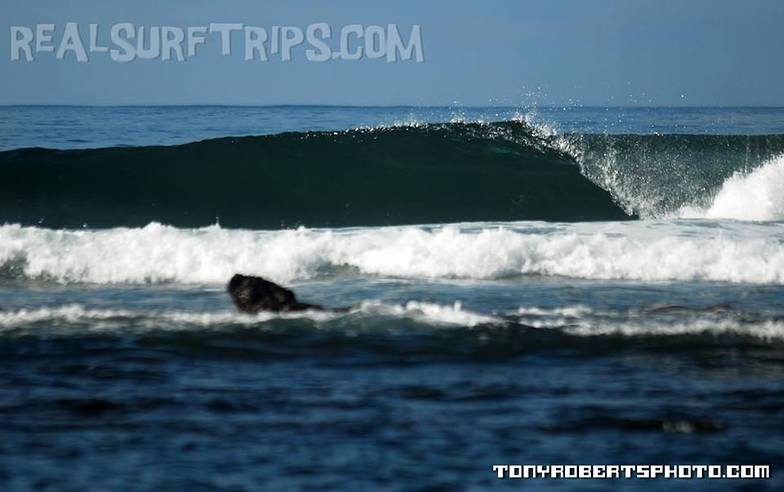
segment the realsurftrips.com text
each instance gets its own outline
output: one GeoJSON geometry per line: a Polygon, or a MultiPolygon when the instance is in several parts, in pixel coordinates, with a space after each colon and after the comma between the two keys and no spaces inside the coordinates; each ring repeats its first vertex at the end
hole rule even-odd
{"type": "Polygon", "coordinates": [[[295,26],[272,26],[267,28],[236,23],[212,23],[200,26],[147,26],[130,23],[117,23],[105,28],[97,24],[83,24],[69,22],[62,26],[54,24],[16,25],[10,27],[10,61],[15,62],[32,62],[45,57],[85,63],[98,56],[108,57],[111,61],[124,63],[139,59],[183,62],[210,49],[209,45],[217,44],[221,56],[230,56],[236,50],[240,50],[244,61],[266,62],[272,60],[287,62],[300,57],[310,62],[369,60],[384,60],[388,63],[403,61],[424,62],[424,56],[421,26],[415,25],[401,31],[396,24],[380,25],[349,24],[334,30],[328,23],[314,23],[303,28],[295,26]]]}

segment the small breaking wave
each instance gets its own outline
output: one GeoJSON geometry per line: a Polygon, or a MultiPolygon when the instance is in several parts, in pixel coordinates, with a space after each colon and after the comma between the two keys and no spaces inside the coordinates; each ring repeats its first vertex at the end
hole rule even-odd
{"type": "Polygon", "coordinates": [[[187,330],[217,328],[232,326],[260,326],[272,320],[305,320],[317,323],[326,323],[342,317],[372,317],[406,319],[430,325],[451,325],[472,327],[477,325],[500,322],[499,318],[464,310],[460,302],[445,305],[425,302],[412,301],[402,304],[393,304],[376,301],[365,301],[346,313],[316,310],[287,313],[276,313],[266,312],[250,315],[228,310],[203,312],[178,310],[159,310],[143,311],[127,309],[97,308],[78,304],[0,311],[0,333],[25,328],[44,328],[50,331],[104,332],[136,330],[187,330]]]}
{"type": "Polygon", "coordinates": [[[760,317],[759,312],[752,317],[747,313],[733,311],[726,306],[711,306],[699,309],[682,306],[655,306],[619,311],[595,308],[583,305],[568,305],[553,307],[543,307],[529,306],[518,308],[516,322],[539,329],[560,329],[568,334],[581,337],[614,336],[630,337],[707,335],[712,336],[732,335],[752,337],[767,340],[784,340],[784,322],[778,317],[760,317]]]}
{"type": "Polygon", "coordinates": [[[715,316],[709,312],[682,313],[678,316],[626,312],[597,311],[585,306],[567,306],[552,308],[522,307],[515,313],[480,313],[464,309],[461,303],[443,304],[415,301],[399,304],[371,300],[362,302],[348,312],[308,311],[292,313],[263,313],[249,315],[227,310],[206,312],[175,310],[161,310],[143,311],[128,309],[98,308],[78,304],[0,311],[0,335],[32,334],[40,336],[185,331],[205,333],[229,329],[254,327],[264,331],[272,321],[298,320],[310,323],[311,328],[329,328],[356,333],[357,329],[368,331],[398,331],[396,321],[407,320],[424,326],[465,328],[492,327],[531,329],[580,337],[618,336],[623,337],[670,337],[699,335],[718,336],[733,335],[772,341],[784,341],[784,321],[773,319],[744,320],[742,315],[715,316]]]}
{"type": "Polygon", "coordinates": [[[564,328],[567,333],[578,336],[604,336],[617,335],[629,337],[642,336],[651,336],[722,335],[733,335],[753,337],[768,340],[784,340],[784,323],[772,320],[755,323],[743,323],[733,320],[694,320],[690,322],[672,323],[650,322],[625,322],[589,324],[564,328]]]}

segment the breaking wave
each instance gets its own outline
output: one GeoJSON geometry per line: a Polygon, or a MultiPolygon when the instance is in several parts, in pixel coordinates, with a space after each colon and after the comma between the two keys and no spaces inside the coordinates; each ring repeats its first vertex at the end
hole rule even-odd
{"type": "Polygon", "coordinates": [[[257,229],[370,226],[477,221],[545,220],[562,222],[683,217],[732,218],[746,220],[783,220],[782,206],[784,135],[658,135],[564,134],[522,116],[515,121],[401,125],[330,132],[305,132],[251,137],[214,139],[182,145],[70,150],[26,149],[0,152],[0,218],[2,222],[58,228],[141,227],[153,221],[184,227],[200,227],[217,222],[227,227],[257,229]]]}

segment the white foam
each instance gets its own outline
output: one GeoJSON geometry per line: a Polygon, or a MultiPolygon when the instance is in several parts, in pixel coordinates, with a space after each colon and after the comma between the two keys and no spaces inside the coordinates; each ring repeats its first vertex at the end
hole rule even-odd
{"type": "Polygon", "coordinates": [[[678,215],[685,217],[725,218],[754,221],[767,221],[784,220],[784,154],[768,161],[763,165],[748,173],[737,173],[726,180],[708,208],[684,207],[678,215]]]}
{"type": "Polygon", "coordinates": [[[0,311],[0,332],[42,324],[49,328],[71,328],[80,331],[86,329],[92,332],[140,329],[144,330],[155,329],[175,330],[218,327],[229,325],[255,326],[273,319],[308,319],[321,324],[345,316],[356,316],[369,315],[396,318],[406,318],[433,325],[451,325],[472,327],[482,324],[498,322],[497,318],[464,310],[459,301],[449,305],[412,301],[403,305],[384,303],[377,301],[367,301],[348,313],[312,310],[290,313],[260,313],[256,315],[243,314],[233,310],[208,312],[165,310],[137,311],[126,309],[92,308],[79,304],[69,304],[59,306],[0,311]]]}
{"type": "Polygon", "coordinates": [[[547,308],[534,306],[519,307],[517,313],[522,316],[550,316],[569,317],[573,318],[583,316],[593,312],[593,311],[590,307],[583,305],[569,305],[567,306],[547,308]]]}
{"type": "Polygon", "coordinates": [[[442,305],[433,303],[414,301],[410,301],[403,305],[389,304],[376,301],[368,301],[361,304],[360,310],[367,313],[399,317],[405,317],[432,324],[441,325],[455,325],[472,327],[483,324],[500,322],[497,317],[475,313],[464,309],[462,303],[458,301],[450,305],[442,305]]]}
{"type": "Polygon", "coordinates": [[[775,340],[784,339],[784,322],[770,319],[749,322],[732,314],[683,309],[675,314],[653,312],[643,308],[618,311],[592,308],[584,305],[567,305],[558,307],[549,307],[525,306],[518,309],[520,323],[536,328],[545,329],[560,329],[571,335],[588,337],[613,335],[633,337],[644,336],[724,335],[731,334],[754,337],[766,340],[775,340]]]}
{"type": "MultiPolygon", "coordinates": [[[[254,324],[272,319],[275,315],[268,312],[253,316],[240,314],[235,311],[201,312],[171,311],[136,311],[125,309],[91,308],[78,304],[68,304],[54,307],[28,308],[9,311],[0,311],[0,331],[43,323],[49,326],[78,326],[87,325],[90,331],[99,331],[133,327],[142,328],[165,327],[206,327],[223,324],[254,324]]],[[[301,317],[314,314],[310,312],[296,313],[301,317]]]]}
{"type": "Polygon", "coordinates": [[[527,306],[518,308],[517,312],[518,322],[534,328],[561,328],[567,326],[573,325],[577,322],[583,322],[585,318],[590,317],[597,313],[591,308],[584,305],[568,305],[557,307],[547,307],[527,306]]]}
{"type": "Polygon", "coordinates": [[[756,323],[742,323],[738,321],[729,319],[720,320],[712,319],[694,319],[677,323],[667,323],[643,320],[587,323],[563,328],[567,333],[578,336],[595,336],[618,335],[633,337],[640,336],[678,336],[704,334],[717,335],[733,334],[758,338],[765,340],[779,340],[784,339],[784,323],[770,320],[756,323]]]}
{"type": "Polygon", "coordinates": [[[784,234],[776,224],[684,222],[680,223],[642,222],[557,224],[540,223],[468,224],[431,227],[393,227],[332,230],[306,229],[275,231],[228,230],[215,226],[199,229],[180,229],[153,223],[143,228],[99,230],[53,230],[13,225],[0,226],[0,269],[21,271],[25,277],[51,279],[61,282],[124,283],[168,282],[207,284],[222,284],[236,272],[261,275],[283,283],[316,277],[327,268],[350,266],[365,274],[417,278],[491,279],[523,274],[555,275],[589,279],[674,280],[702,280],[751,283],[784,283],[784,234]]]}

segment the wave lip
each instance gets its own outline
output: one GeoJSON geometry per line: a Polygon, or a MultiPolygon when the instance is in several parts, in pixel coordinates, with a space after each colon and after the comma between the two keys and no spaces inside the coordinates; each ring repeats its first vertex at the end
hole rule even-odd
{"type": "Polygon", "coordinates": [[[690,135],[686,134],[644,135],[606,135],[572,134],[559,137],[563,147],[580,165],[583,174],[603,188],[609,190],[621,206],[629,213],[634,213],[645,219],[684,217],[732,218],[746,220],[781,220],[781,202],[775,198],[781,188],[782,179],[776,164],[784,153],[784,135],[690,135]]]}
{"type": "Polygon", "coordinates": [[[53,230],[15,225],[0,226],[0,278],[25,278],[66,283],[77,282],[105,284],[144,283],[224,284],[235,272],[264,276],[284,284],[334,274],[347,268],[368,275],[436,279],[495,279],[525,275],[559,276],[586,279],[651,281],[709,281],[760,284],[784,284],[784,238],[776,224],[687,222],[665,223],[641,221],[631,222],[571,224],[550,224],[538,222],[492,223],[340,229],[298,229],[278,231],[229,230],[216,226],[198,229],[182,229],[152,223],[143,228],[121,228],[105,230],[53,230]]]}

